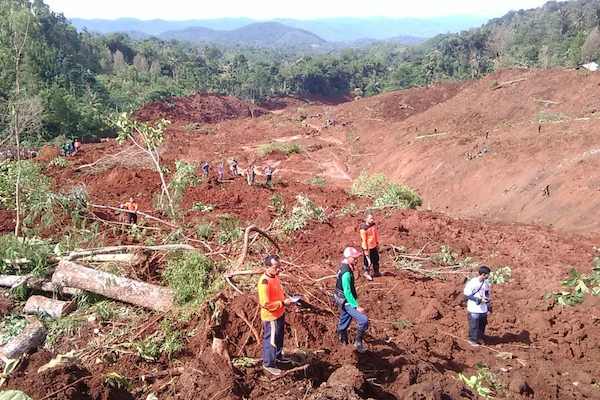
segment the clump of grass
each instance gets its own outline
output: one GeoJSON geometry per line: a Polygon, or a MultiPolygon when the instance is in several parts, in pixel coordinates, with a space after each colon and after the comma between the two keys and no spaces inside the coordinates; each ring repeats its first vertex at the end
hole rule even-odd
{"type": "Polygon", "coordinates": [[[217,271],[215,263],[210,259],[201,254],[195,253],[182,253],[174,255],[168,260],[166,269],[163,274],[164,279],[168,285],[174,292],[176,302],[181,305],[192,302],[196,303],[200,303],[210,294],[215,287],[217,271]]]}
{"type": "Polygon", "coordinates": [[[56,157],[50,161],[48,165],[51,167],[65,168],[69,166],[69,160],[63,157],[56,157]]]}
{"type": "Polygon", "coordinates": [[[369,176],[365,171],[353,182],[351,189],[351,194],[361,197],[366,197],[373,200],[373,207],[378,208],[415,208],[422,205],[422,200],[418,194],[413,190],[406,186],[388,182],[387,178],[382,174],[377,174],[369,176]]]}
{"type": "Polygon", "coordinates": [[[289,156],[293,154],[298,154],[302,152],[302,149],[300,145],[296,143],[285,143],[271,142],[273,143],[264,144],[259,146],[257,151],[260,156],[266,156],[275,153],[280,153],[289,156]]]}
{"type": "Polygon", "coordinates": [[[224,245],[228,243],[236,242],[241,239],[243,233],[241,228],[239,219],[236,217],[228,214],[224,214],[219,217],[219,229],[218,240],[219,244],[224,245]]]}
{"type": "Polygon", "coordinates": [[[196,202],[192,207],[192,211],[197,211],[205,213],[210,212],[212,212],[214,210],[215,206],[211,204],[207,204],[200,202],[196,202]]]}
{"type": "Polygon", "coordinates": [[[196,228],[196,234],[199,239],[210,240],[213,238],[214,233],[214,229],[212,224],[210,223],[200,223],[196,228]]]}
{"type": "Polygon", "coordinates": [[[0,273],[5,274],[18,274],[18,275],[31,273],[42,277],[48,273],[49,259],[52,254],[51,246],[46,242],[40,239],[30,238],[25,239],[16,237],[12,234],[0,236],[0,273]],[[27,263],[21,263],[20,260],[27,260],[27,263]]]}
{"type": "Polygon", "coordinates": [[[170,319],[166,319],[161,322],[159,330],[154,334],[140,341],[136,342],[133,346],[139,357],[150,362],[154,362],[158,360],[161,354],[166,356],[170,360],[182,350],[184,346],[182,334],[174,328],[173,323],[170,319]]]}
{"type": "Polygon", "coordinates": [[[326,186],[327,183],[324,177],[319,176],[315,176],[308,180],[308,184],[315,186],[322,187],[326,186]]]}
{"type": "Polygon", "coordinates": [[[86,319],[83,315],[72,314],[55,320],[49,320],[46,322],[48,331],[45,343],[45,347],[48,349],[52,349],[58,342],[59,338],[73,336],[78,333],[86,319]]]}
{"type": "Polygon", "coordinates": [[[299,194],[296,198],[296,203],[292,209],[290,216],[286,219],[282,221],[282,228],[285,233],[291,233],[304,228],[310,221],[325,222],[327,219],[325,211],[322,207],[319,207],[307,196],[303,194],[299,194]]]}
{"type": "Polygon", "coordinates": [[[392,325],[394,328],[399,330],[408,329],[413,327],[413,323],[411,321],[407,320],[400,319],[393,322],[392,325]]]}
{"type": "Polygon", "coordinates": [[[275,194],[271,197],[271,204],[270,208],[271,208],[275,211],[276,215],[283,215],[285,212],[285,203],[283,198],[279,193],[275,194]]]}
{"type": "Polygon", "coordinates": [[[4,317],[0,322],[0,345],[6,344],[9,340],[18,335],[26,328],[27,322],[23,317],[11,314],[4,317]]]}
{"type": "Polygon", "coordinates": [[[354,216],[360,211],[355,203],[350,203],[342,208],[339,213],[340,216],[344,216],[349,215],[354,216]]]}
{"type": "Polygon", "coordinates": [[[545,111],[540,111],[537,116],[537,120],[539,123],[558,122],[569,118],[564,113],[545,111]]]}

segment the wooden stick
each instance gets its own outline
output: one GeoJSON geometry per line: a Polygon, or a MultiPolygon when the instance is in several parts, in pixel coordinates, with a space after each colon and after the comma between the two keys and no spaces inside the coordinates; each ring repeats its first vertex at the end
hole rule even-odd
{"type": "MultiPolygon", "coordinates": [[[[179,227],[178,226],[171,223],[158,218],[146,213],[139,211],[135,211],[136,214],[143,216],[148,219],[155,221],[170,227],[178,229],[179,227]]],[[[105,209],[122,212],[128,213],[132,212],[129,210],[115,207],[102,205],[90,204],[90,207],[100,209],[105,209]]]]}
{"type": "Polygon", "coordinates": [[[128,253],[138,251],[195,251],[197,249],[190,245],[184,244],[166,244],[168,245],[146,246],[133,245],[113,246],[84,250],[70,252],[66,259],[66,260],[71,261],[79,258],[103,254],[128,253]]]}
{"type": "Polygon", "coordinates": [[[272,379],[271,380],[271,381],[275,381],[280,379],[286,376],[295,372],[301,371],[305,371],[308,369],[309,365],[310,364],[305,364],[305,365],[298,367],[293,368],[289,370],[286,370],[283,374],[272,379]]]}
{"type": "Polygon", "coordinates": [[[420,139],[433,137],[444,136],[448,134],[449,133],[445,132],[443,133],[439,133],[423,135],[415,137],[415,139],[420,139]]]}
{"type": "Polygon", "coordinates": [[[78,379],[70,384],[65,386],[60,389],[45,396],[39,399],[42,400],[46,400],[64,391],[69,388],[74,386],[84,380],[92,377],[92,375],[88,375],[78,379]]]}
{"type": "Polygon", "coordinates": [[[256,330],[244,316],[241,312],[236,311],[236,315],[248,326],[255,337],[257,343],[260,343],[260,338],[256,330]]]}

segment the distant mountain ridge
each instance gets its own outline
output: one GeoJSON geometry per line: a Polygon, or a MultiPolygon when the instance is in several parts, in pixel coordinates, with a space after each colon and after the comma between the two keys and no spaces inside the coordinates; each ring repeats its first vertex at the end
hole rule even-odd
{"type": "Polygon", "coordinates": [[[165,40],[175,40],[191,42],[195,44],[208,43],[230,46],[239,45],[258,47],[319,47],[327,42],[311,32],[304,30],[287,26],[277,22],[265,22],[263,23],[253,23],[234,30],[218,30],[201,27],[193,27],[181,30],[164,32],[158,37],[165,40]]]}
{"type": "Polygon", "coordinates": [[[124,18],[113,20],[72,18],[70,22],[80,30],[85,28],[90,31],[102,33],[135,31],[159,37],[168,32],[171,36],[173,32],[199,27],[223,31],[235,30],[254,23],[277,22],[289,27],[307,31],[329,42],[351,42],[364,39],[383,40],[400,37],[428,38],[440,34],[451,32],[457,32],[484,24],[489,18],[476,16],[449,16],[425,19],[411,18],[395,18],[379,17],[357,18],[329,18],[309,20],[281,19],[276,19],[272,21],[259,21],[246,18],[230,18],[176,21],[154,20],[141,20],[133,18],[124,18]]]}

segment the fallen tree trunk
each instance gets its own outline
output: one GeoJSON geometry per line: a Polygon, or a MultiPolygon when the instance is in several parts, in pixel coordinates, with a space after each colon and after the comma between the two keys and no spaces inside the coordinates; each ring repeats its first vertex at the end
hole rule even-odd
{"type": "Polygon", "coordinates": [[[60,287],[47,280],[34,277],[30,275],[0,275],[0,287],[5,287],[14,288],[23,284],[25,284],[29,289],[38,290],[46,292],[59,293],[75,296],[81,294],[83,290],[66,287],[60,287]]]}
{"type": "Polygon", "coordinates": [[[52,277],[52,282],[58,285],[77,288],[105,296],[109,298],[162,312],[170,310],[173,305],[174,298],[172,290],[167,288],[123,277],[113,274],[92,269],[70,261],[62,260],[56,269],[52,277]]]}
{"type": "Polygon", "coordinates": [[[47,315],[52,318],[60,318],[70,313],[75,307],[75,301],[63,301],[51,299],[41,296],[31,296],[27,301],[22,312],[29,314],[47,315]]]}
{"type": "Polygon", "coordinates": [[[147,246],[126,245],[124,246],[113,246],[94,249],[77,251],[70,252],[66,259],[66,260],[71,261],[82,258],[100,255],[123,253],[132,253],[138,251],[195,251],[197,249],[190,245],[184,244],[167,244],[169,245],[147,246]]]}
{"type": "Polygon", "coordinates": [[[140,264],[146,260],[145,256],[139,253],[119,253],[117,254],[98,254],[79,258],[78,260],[94,263],[116,263],[134,265],[140,264]]]}
{"type": "Polygon", "coordinates": [[[33,350],[42,345],[46,337],[46,330],[43,324],[38,319],[30,319],[28,324],[22,332],[0,348],[0,359],[5,363],[11,359],[16,359],[28,352],[33,350]]]}

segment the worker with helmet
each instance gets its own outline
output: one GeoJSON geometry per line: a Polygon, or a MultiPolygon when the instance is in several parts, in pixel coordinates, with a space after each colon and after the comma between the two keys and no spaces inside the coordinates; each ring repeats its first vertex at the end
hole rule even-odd
{"type": "Polygon", "coordinates": [[[341,262],[340,268],[337,274],[335,295],[334,295],[336,303],[340,310],[340,316],[337,331],[340,342],[344,344],[348,344],[348,328],[352,320],[355,319],[358,325],[354,345],[357,351],[361,353],[366,352],[366,347],[363,341],[364,334],[368,328],[369,323],[368,318],[363,307],[359,306],[355,285],[355,281],[353,268],[357,259],[361,256],[361,252],[353,247],[347,247],[343,253],[344,257],[341,262]]]}

